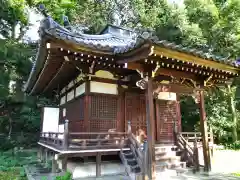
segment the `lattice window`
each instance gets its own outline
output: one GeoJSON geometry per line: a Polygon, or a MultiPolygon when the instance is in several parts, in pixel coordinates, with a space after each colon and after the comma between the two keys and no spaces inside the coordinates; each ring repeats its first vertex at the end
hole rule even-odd
{"type": "Polygon", "coordinates": [[[90,109],[91,113],[90,112],[91,118],[96,120],[100,119],[105,120],[116,120],[117,116],[117,97],[106,95],[95,95],[91,96],[91,105],[90,109]]]}

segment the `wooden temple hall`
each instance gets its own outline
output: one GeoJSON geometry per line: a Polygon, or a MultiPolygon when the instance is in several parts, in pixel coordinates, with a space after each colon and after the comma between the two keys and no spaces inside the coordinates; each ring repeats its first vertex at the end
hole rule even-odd
{"type": "Polygon", "coordinates": [[[208,132],[204,107],[204,91],[214,86],[223,85],[232,78],[238,76],[239,68],[225,59],[193,49],[188,48],[165,41],[159,41],[148,33],[137,33],[131,30],[108,24],[105,29],[98,34],[94,35],[86,34],[70,25],[66,19],[63,26],[54,21],[51,17],[46,15],[39,29],[40,38],[38,52],[25,88],[25,92],[30,95],[41,95],[58,101],[58,105],[54,107],[43,107],[41,132],[38,143],[40,147],[40,158],[45,159],[51,158],[48,152],[54,155],[52,159],[53,163],[53,171],[56,171],[57,162],[61,162],[59,168],[66,170],[68,158],[73,157],[83,157],[96,156],[96,176],[101,176],[101,156],[118,155],[128,175],[133,179],[140,177],[154,179],[157,171],[163,171],[167,169],[186,169],[186,166],[193,166],[197,171],[201,165],[208,172],[211,168],[211,153],[212,135],[208,132]],[[179,99],[180,94],[194,96],[200,108],[201,132],[197,133],[181,132],[181,117],[179,99]]]}

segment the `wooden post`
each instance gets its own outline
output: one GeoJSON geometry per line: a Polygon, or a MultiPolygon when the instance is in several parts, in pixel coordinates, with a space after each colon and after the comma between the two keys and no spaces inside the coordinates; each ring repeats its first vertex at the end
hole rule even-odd
{"type": "Polygon", "coordinates": [[[66,150],[68,149],[68,144],[69,142],[68,143],[69,133],[69,126],[68,128],[69,124],[68,125],[69,121],[67,120],[65,120],[64,129],[63,145],[63,149],[66,150]]]}
{"type": "Polygon", "coordinates": [[[212,144],[211,149],[211,157],[213,157],[214,151],[214,140],[212,128],[210,126],[210,132],[211,146],[212,144]]]}
{"type": "Polygon", "coordinates": [[[147,167],[148,161],[147,162],[148,158],[148,154],[147,149],[148,149],[147,145],[147,141],[145,140],[144,139],[143,150],[143,168],[142,166],[143,170],[142,175],[143,176],[142,180],[145,180],[146,179],[147,169],[148,165],[147,167]]]}
{"type": "Polygon", "coordinates": [[[146,112],[147,124],[147,128],[148,152],[149,157],[148,160],[149,167],[149,171],[148,176],[149,174],[149,180],[151,180],[156,179],[155,164],[155,138],[154,121],[155,123],[154,116],[154,108],[153,97],[152,78],[149,78],[147,85],[146,96],[146,112]]]}
{"type": "Polygon", "coordinates": [[[193,150],[194,155],[193,153],[194,159],[194,163],[193,161],[194,165],[194,172],[198,172],[200,168],[199,167],[199,160],[198,149],[197,144],[197,140],[195,137],[194,146],[194,152],[193,150]]]}
{"type": "Polygon", "coordinates": [[[38,152],[38,158],[42,163],[43,159],[43,148],[44,147],[40,146],[38,152]]]}
{"type": "Polygon", "coordinates": [[[64,155],[62,158],[62,170],[66,172],[67,170],[67,159],[68,159],[67,155],[64,155]]]}
{"type": "Polygon", "coordinates": [[[128,136],[132,134],[131,125],[131,121],[128,121],[128,125],[127,132],[128,136]]]}
{"type": "Polygon", "coordinates": [[[56,173],[57,169],[57,162],[55,156],[56,158],[55,153],[53,153],[52,158],[52,173],[56,173]]]}
{"type": "Polygon", "coordinates": [[[48,164],[48,149],[46,147],[45,152],[45,165],[47,168],[48,164]]]}
{"type": "Polygon", "coordinates": [[[207,172],[211,170],[210,154],[209,151],[208,137],[207,126],[206,116],[204,100],[204,92],[202,91],[199,92],[200,98],[200,103],[199,101],[200,111],[200,124],[202,139],[203,150],[204,162],[204,171],[208,171],[207,172]]]}
{"type": "Polygon", "coordinates": [[[100,177],[101,175],[101,153],[99,152],[97,152],[96,159],[96,177],[100,177]]]}

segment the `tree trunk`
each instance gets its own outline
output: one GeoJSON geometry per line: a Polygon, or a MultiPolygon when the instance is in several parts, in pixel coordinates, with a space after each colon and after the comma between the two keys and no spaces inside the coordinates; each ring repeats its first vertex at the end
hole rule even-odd
{"type": "Polygon", "coordinates": [[[229,84],[228,87],[229,98],[230,104],[230,109],[232,116],[233,127],[232,128],[232,136],[233,142],[236,142],[238,140],[237,127],[237,117],[235,105],[234,100],[234,93],[231,92],[231,87],[229,84]]]}

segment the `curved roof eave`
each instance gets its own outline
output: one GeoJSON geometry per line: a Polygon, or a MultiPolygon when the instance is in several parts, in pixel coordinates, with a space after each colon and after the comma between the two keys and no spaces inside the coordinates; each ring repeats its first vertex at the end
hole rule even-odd
{"type": "Polygon", "coordinates": [[[34,85],[35,80],[36,82],[37,76],[41,71],[41,68],[39,67],[42,67],[46,60],[45,55],[46,57],[47,52],[46,47],[46,41],[44,39],[40,39],[40,41],[38,51],[36,55],[35,62],[34,60],[33,65],[28,79],[24,87],[24,92],[29,93],[31,89],[34,85]]]}

